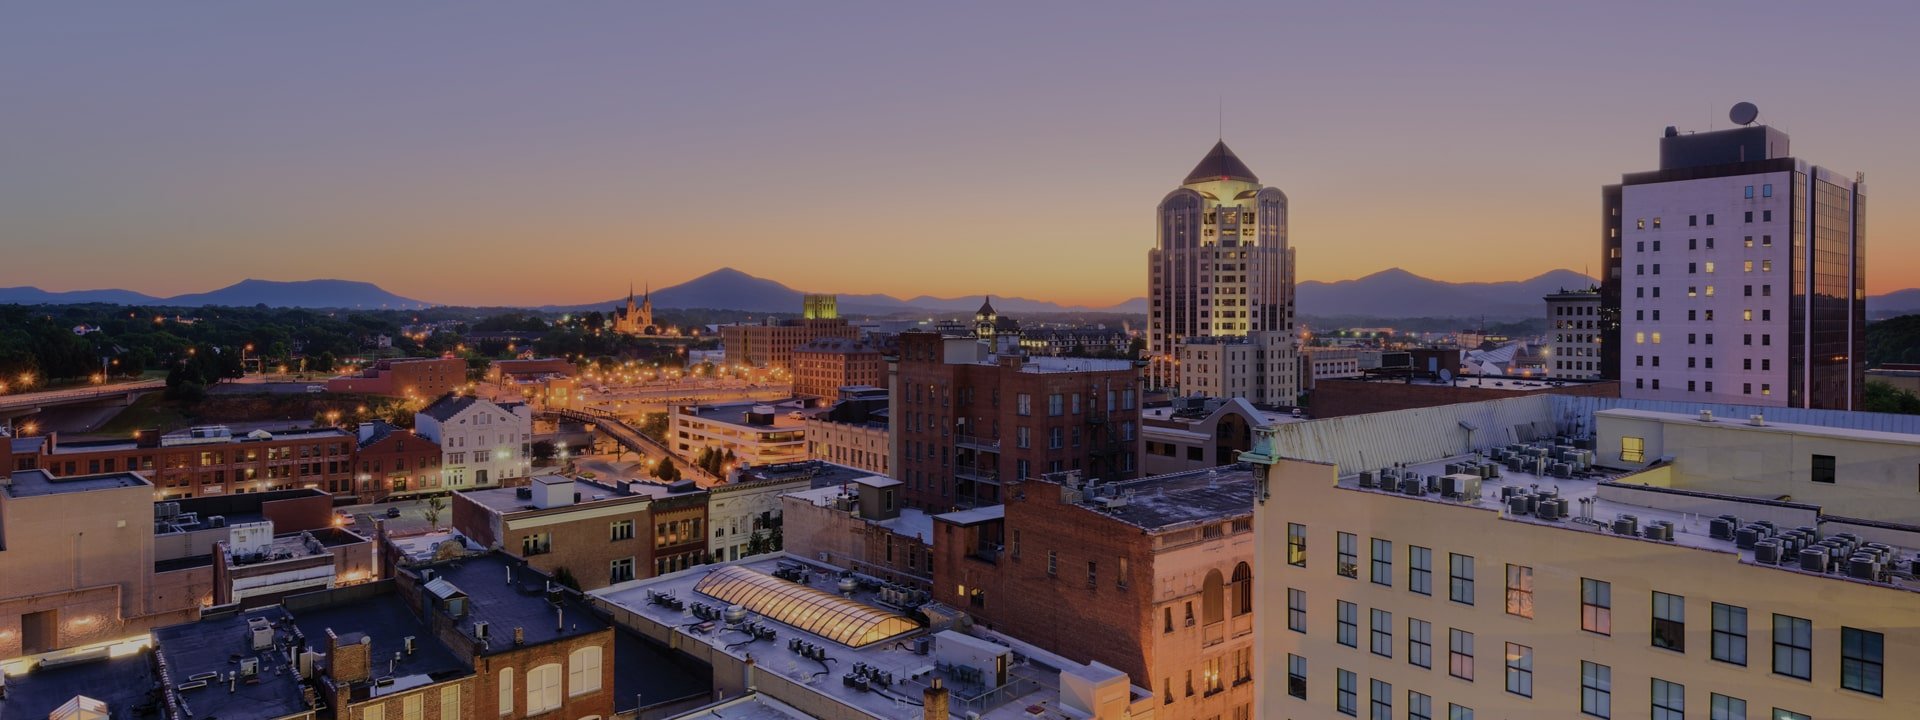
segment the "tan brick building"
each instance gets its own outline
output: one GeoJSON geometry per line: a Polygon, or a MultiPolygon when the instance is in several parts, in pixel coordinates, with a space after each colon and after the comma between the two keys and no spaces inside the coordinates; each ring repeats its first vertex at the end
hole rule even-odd
{"type": "Polygon", "coordinates": [[[686,551],[677,546],[655,547],[656,503],[673,498],[660,522],[682,520],[690,506],[697,505],[703,518],[706,493],[690,488],[644,483],[605,484],[556,476],[539,476],[528,487],[456,492],[452,504],[452,526],[473,541],[519,558],[545,573],[569,576],[585,591],[651,575],[657,559],[672,555],[677,563],[686,551]],[[679,498],[688,495],[699,497],[696,504],[679,498]]]}
{"type": "Polygon", "coordinates": [[[837,338],[855,341],[859,336],[859,329],[840,318],[794,320],[779,324],[745,325],[734,325],[721,328],[721,336],[728,363],[784,369],[792,369],[795,348],[820,338],[837,338]]]}
{"type": "Polygon", "coordinates": [[[880,350],[858,341],[842,337],[825,337],[815,339],[797,347],[792,352],[792,375],[795,395],[822,398],[838,397],[840,388],[851,386],[883,386],[885,379],[885,364],[880,350]]]}

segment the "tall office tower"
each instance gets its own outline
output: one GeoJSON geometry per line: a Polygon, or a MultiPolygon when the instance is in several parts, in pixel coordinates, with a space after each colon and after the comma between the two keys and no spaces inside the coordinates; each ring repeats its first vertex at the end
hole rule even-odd
{"type": "Polygon", "coordinates": [[[1735,129],[1684,134],[1669,126],[1661,141],[1659,170],[1624,175],[1620,184],[1603,187],[1602,373],[1621,380],[1622,397],[1833,409],[1858,408],[1864,390],[1865,308],[1865,187],[1863,176],[1849,176],[1791,156],[1786,132],[1754,122],[1758,110],[1744,102],[1734,108],[1735,129]]]}
{"type": "MultiPolygon", "coordinates": [[[[1294,259],[1287,237],[1288,198],[1276,187],[1263,187],[1251,170],[1221,141],[1214,146],[1177,189],[1165,196],[1158,208],[1157,246],[1149,252],[1150,309],[1148,350],[1155,361],[1154,382],[1168,385],[1175,377],[1171,367],[1180,345],[1189,338],[1244,337],[1253,331],[1279,331],[1290,336],[1294,329],[1294,259]]],[[[1293,342],[1288,342],[1276,358],[1269,353],[1261,359],[1293,376],[1297,359],[1293,342]]]]}

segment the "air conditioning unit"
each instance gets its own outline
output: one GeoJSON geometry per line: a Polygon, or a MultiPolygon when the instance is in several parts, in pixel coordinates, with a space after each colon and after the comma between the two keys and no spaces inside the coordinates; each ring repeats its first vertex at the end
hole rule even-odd
{"type": "Polygon", "coordinates": [[[486,640],[489,636],[489,623],[484,621],[479,621],[474,623],[474,634],[477,640],[486,640]]]}

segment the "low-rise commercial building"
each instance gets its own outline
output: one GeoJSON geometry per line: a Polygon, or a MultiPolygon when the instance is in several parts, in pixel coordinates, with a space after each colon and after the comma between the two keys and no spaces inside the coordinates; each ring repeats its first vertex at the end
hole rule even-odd
{"type": "Polygon", "coordinates": [[[378,360],[354,374],[330,379],[324,384],[327,392],[376,395],[425,400],[447,394],[467,383],[467,362],[461,358],[446,357],[442,358],[406,358],[378,360]]]}
{"type": "Polygon", "coordinates": [[[999,519],[958,513],[935,517],[934,600],[964,610],[989,628],[1032,642],[1076,662],[1098,662],[1129,674],[1134,684],[1150,688],[1163,716],[1185,718],[1252,717],[1254,665],[1253,520],[1254,472],[1246,464],[1112,482],[1089,481],[1067,472],[1012,484],[999,519]]]}
{"type": "Polygon", "coordinates": [[[489,489],[455,492],[451,503],[452,527],[476,543],[522,559],[542,572],[569,580],[579,588],[591,590],[651,575],[656,561],[656,544],[649,541],[649,531],[655,524],[654,505],[658,499],[679,495],[699,496],[704,502],[704,494],[687,483],[674,487],[638,482],[611,484],[557,476],[538,476],[526,487],[489,489]]]}
{"type": "Polygon", "coordinates": [[[933,545],[933,517],[917,509],[903,507],[900,480],[867,475],[843,484],[791,492],[783,497],[787,551],[889,582],[929,591],[932,580],[933,545]]]}
{"type": "Polygon", "coordinates": [[[1143,466],[1148,476],[1234,464],[1239,453],[1251,448],[1253,427],[1297,419],[1288,415],[1261,411],[1243,398],[1174,398],[1171,405],[1147,409],[1142,412],[1143,466]]]}
{"type": "Polygon", "coordinates": [[[358,503],[380,502],[391,498],[439,491],[441,487],[440,467],[444,455],[439,445],[428,439],[383,421],[359,424],[356,435],[356,450],[354,458],[355,498],[358,503]]]}
{"type": "Polygon", "coordinates": [[[811,478],[806,473],[756,473],[736,470],[726,483],[708,488],[707,518],[712,531],[708,535],[708,556],[714,561],[736,560],[754,555],[780,551],[784,548],[785,536],[782,494],[812,488],[811,478]]]}
{"type": "Polygon", "coordinates": [[[43,469],[59,477],[136,471],[152,483],[156,499],[176,499],[278,490],[317,488],[342,498],[354,497],[353,465],[355,435],[335,428],[295,428],[234,433],[226,426],[212,425],[162,435],[156,430],[144,430],[127,439],[65,442],[55,432],[42,437],[18,439],[13,442],[14,467],[43,469]]]}
{"type": "Polygon", "coordinates": [[[453,490],[524,485],[531,470],[532,410],[526,404],[517,402],[498,403],[469,395],[447,395],[416,414],[414,433],[440,446],[443,455],[440,463],[442,487],[453,490]]]}
{"type": "Polygon", "coordinates": [[[1920,435],[1777,423],[1764,418],[1650,412],[1533,396],[1263,428],[1249,459],[1258,470],[1256,596],[1287,602],[1288,619],[1259,626],[1258,717],[1300,717],[1362,712],[1462,717],[1678,717],[1687,712],[1718,717],[1899,717],[1920,701],[1920,688],[1889,681],[1920,660],[1920,609],[1910,565],[1920,541],[1920,504],[1912,490],[1920,435]]]}
{"type": "Polygon", "coordinates": [[[675,406],[670,416],[669,441],[677,455],[693,459],[703,448],[732,454],[736,461],[754,465],[788,463],[807,459],[805,408],[802,401],[775,403],[736,403],[716,405],[675,406]]]}
{"type": "Polygon", "coordinates": [[[885,364],[880,350],[857,340],[840,337],[816,338],[792,350],[792,375],[795,395],[820,398],[836,398],[841,388],[851,386],[879,386],[885,382],[885,364]]]}
{"type": "Polygon", "coordinates": [[[846,387],[840,389],[839,400],[830,409],[805,414],[804,419],[808,458],[863,469],[873,474],[887,476],[891,451],[891,438],[888,413],[889,397],[886,389],[869,387],[846,387]]]}

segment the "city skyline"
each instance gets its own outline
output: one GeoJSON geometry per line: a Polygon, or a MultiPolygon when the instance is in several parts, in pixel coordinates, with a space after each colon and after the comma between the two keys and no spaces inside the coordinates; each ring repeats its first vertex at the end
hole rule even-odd
{"type": "Polygon", "coordinates": [[[1897,200],[1920,190],[1920,152],[1897,133],[1920,101],[1898,91],[1904,6],[1852,19],[1797,6],[1726,16],[1697,8],[1661,9],[1659,25],[1614,8],[1395,10],[1392,19],[1345,11],[1248,8],[1223,18],[1150,6],[1093,17],[1056,8],[1024,9],[1018,20],[934,8],[824,18],[806,8],[649,8],[625,11],[383,8],[380,13],[126,6],[19,10],[0,36],[0,60],[35,69],[0,82],[20,102],[7,155],[19,171],[0,178],[0,232],[10,248],[0,283],[58,290],[123,287],[159,295],[204,291],[249,277],[284,280],[334,277],[371,282],[403,295],[459,305],[596,303],[637,276],[664,287],[726,265],[799,288],[902,296],[1000,293],[1103,307],[1145,294],[1140,254],[1154,243],[1144,209],[1220,135],[1290,199],[1300,281],[1352,279],[1394,266],[1450,281],[1517,280],[1559,268],[1598,274],[1599,184],[1652,161],[1651,142],[1667,124],[1685,131],[1728,127],[1726,107],[1745,99],[1800,140],[1798,151],[1868,178],[1876,204],[1868,294],[1920,286],[1919,215],[1897,200]],[[1838,84],[1820,63],[1787,63],[1751,50],[1747,39],[1785,27],[1854,69],[1838,84]],[[1193,44],[1235,49],[1225,81],[1192,83],[1193,44]],[[1619,54],[1616,41],[1631,32],[1641,51],[1619,54]]]}

